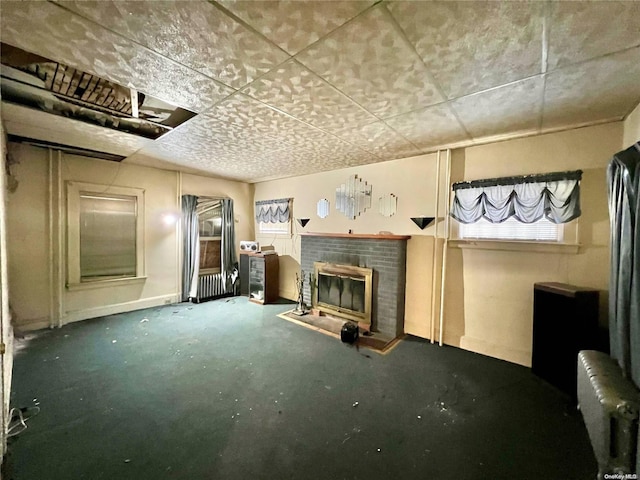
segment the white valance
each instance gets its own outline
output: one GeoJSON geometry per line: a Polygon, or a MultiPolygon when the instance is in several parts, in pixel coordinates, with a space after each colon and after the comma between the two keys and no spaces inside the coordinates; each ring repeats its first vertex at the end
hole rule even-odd
{"type": "Polygon", "coordinates": [[[575,171],[516,177],[511,177],[455,183],[453,187],[455,194],[450,215],[463,224],[474,223],[483,218],[493,223],[501,223],[512,216],[523,223],[533,223],[544,217],[556,224],[568,222],[580,216],[580,187],[581,171],[575,171]]]}
{"type": "Polygon", "coordinates": [[[285,199],[267,200],[255,202],[256,222],[269,223],[285,223],[289,222],[290,216],[290,210],[289,206],[290,202],[289,198],[285,199]]]}

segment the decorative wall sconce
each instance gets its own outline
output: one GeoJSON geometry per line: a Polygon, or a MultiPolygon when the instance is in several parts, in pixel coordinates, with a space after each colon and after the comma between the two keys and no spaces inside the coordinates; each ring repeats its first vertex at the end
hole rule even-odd
{"type": "Polygon", "coordinates": [[[326,218],[329,215],[330,205],[328,200],[323,198],[324,199],[319,200],[317,204],[317,213],[318,217],[322,218],[326,218]]]}
{"type": "Polygon", "coordinates": [[[303,229],[306,225],[310,220],[309,218],[308,218],[298,218],[297,221],[303,229]]]}
{"type": "Polygon", "coordinates": [[[379,198],[379,213],[386,217],[390,217],[395,215],[397,207],[397,197],[393,194],[386,194],[379,198]]]}
{"type": "Polygon", "coordinates": [[[354,219],[363,213],[367,208],[371,208],[371,198],[372,186],[368,184],[355,174],[348,178],[346,183],[342,184],[336,188],[336,208],[342,213],[350,219],[354,219]]]}
{"type": "Polygon", "coordinates": [[[432,223],[434,221],[435,217],[412,217],[411,220],[422,230],[432,223]]]}

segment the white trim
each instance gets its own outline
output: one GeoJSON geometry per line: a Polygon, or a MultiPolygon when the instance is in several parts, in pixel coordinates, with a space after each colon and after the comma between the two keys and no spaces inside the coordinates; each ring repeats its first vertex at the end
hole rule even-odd
{"type": "Polygon", "coordinates": [[[477,239],[471,240],[451,239],[448,244],[453,248],[489,250],[516,251],[534,253],[554,253],[577,254],[582,244],[572,243],[538,242],[522,241],[512,240],[514,241],[500,240],[483,240],[477,239]]]}
{"type": "Polygon", "coordinates": [[[90,289],[107,288],[137,284],[143,284],[147,279],[146,275],[141,277],[133,277],[119,278],[104,280],[89,281],[81,283],[67,284],[66,288],[70,291],[86,290],[90,289]]]}
{"type": "Polygon", "coordinates": [[[173,294],[165,295],[116,304],[91,308],[87,309],[67,312],[61,322],[65,324],[88,319],[132,311],[180,302],[179,294],[175,293],[173,294]]]}

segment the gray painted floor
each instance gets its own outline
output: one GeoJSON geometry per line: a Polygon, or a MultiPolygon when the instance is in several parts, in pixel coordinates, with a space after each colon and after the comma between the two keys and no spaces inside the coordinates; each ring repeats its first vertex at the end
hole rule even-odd
{"type": "Polygon", "coordinates": [[[28,429],[11,440],[3,478],[15,480],[128,479],[530,479],[594,479],[596,466],[581,417],[565,396],[536,377],[526,368],[450,347],[440,347],[409,337],[386,355],[344,345],[336,339],[280,319],[275,315],[293,307],[285,304],[260,306],[238,297],[195,305],[181,304],[95,319],[36,334],[15,360],[12,407],[40,406],[40,413],[28,421],[28,429]]]}

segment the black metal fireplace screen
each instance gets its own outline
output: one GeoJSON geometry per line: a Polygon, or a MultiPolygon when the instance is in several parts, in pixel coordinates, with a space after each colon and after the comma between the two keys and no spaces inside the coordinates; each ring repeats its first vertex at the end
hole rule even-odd
{"type": "Polygon", "coordinates": [[[335,307],[339,309],[346,309],[352,312],[365,313],[365,294],[366,282],[364,277],[356,277],[330,274],[318,272],[318,302],[335,307]]]}
{"type": "Polygon", "coordinates": [[[324,262],[314,262],[315,285],[311,287],[312,295],[312,306],[325,314],[332,315],[366,324],[371,324],[372,306],[373,269],[350,265],[333,264],[324,262]]]}

